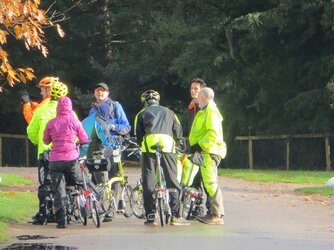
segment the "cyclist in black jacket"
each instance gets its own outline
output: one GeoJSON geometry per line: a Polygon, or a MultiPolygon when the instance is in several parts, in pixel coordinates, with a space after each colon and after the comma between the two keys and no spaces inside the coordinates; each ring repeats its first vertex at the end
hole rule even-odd
{"type": "MultiPolygon", "coordinates": [[[[182,128],[174,112],[163,106],[159,105],[160,97],[159,93],[153,90],[147,90],[141,95],[141,100],[144,104],[144,109],[137,114],[135,120],[135,132],[137,137],[138,143],[141,147],[142,157],[141,161],[142,165],[143,191],[144,205],[146,216],[154,213],[155,207],[153,195],[155,188],[155,175],[156,161],[155,150],[151,149],[151,146],[158,144],[162,145],[161,167],[162,167],[166,181],[167,188],[173,190],[170,194],[170,205],[172,213],[171,225],[188,225],[190,224],[179,217],[179,206],[180,208],[179,196],[181,188],[180,184],[177,179],[177,158],[175,148],[175,141],[182,138],[182,128]]],[[[147,219],[146,224],[155,224],[154,220],[147,219]]]]}

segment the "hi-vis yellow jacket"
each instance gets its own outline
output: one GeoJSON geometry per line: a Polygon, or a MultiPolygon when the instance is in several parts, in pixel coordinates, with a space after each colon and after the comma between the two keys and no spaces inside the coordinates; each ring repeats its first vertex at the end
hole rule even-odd
{"type": "Polygon", "coordinates": [[[161,150],[165,153],[175,153],[175,143],[174,139],[182,138],[182,128],[179,121],[174,112],[167,108],[159,105],[154,105],[146,107],[142,110],[136,115],[134,127],[135,127],[135,134],[137,137],[138,144],[141,145],[141,152],[148,152],[153,153],[156,151],[151,149],[151,146],[159,144],[164,148],[161,150]]]}
{"type": "Polygon", "coordinates": [[[32,118],[27,128],[27,133],[28,137],[32,143],[38,147],[38,153],[37,157],[38,157],[46,150],[50,149],[50,145],[45,145],[43,141],[44,131],[46,126],[48,122],[49,121],[55,117],[56,117],[56,113],[57,101],[53,100],[52,99],[49,103],[37,109],[32,118]]]}
{"type": "Polygon", "coordinates": [[[227,149],[224,140],[223,135],[222,124],[223,118],[214,102],[210,102],[208,106],[198,112],[195,117],[193,122],[189,136],[189,142],[191,146],[198,143],[204,152],[217,155],[224,159],[227,149]]]}

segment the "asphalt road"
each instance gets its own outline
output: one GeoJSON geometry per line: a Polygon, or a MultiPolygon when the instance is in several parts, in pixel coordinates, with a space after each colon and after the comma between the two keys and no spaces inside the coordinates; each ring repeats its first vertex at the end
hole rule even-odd
{"type": "MultiPolygon", "coordinates": [[[[119,215],[111,222],[103,223],[98,230],[89,219],[87,227],[80,225],[70,225],[65,229],[56,229],[55,224],[49,224],[45,226],[37,226],[24,222],[17,224],[10,224],[10,232],[12,236],[12,242],[2,248],[12,244],[30,244],[30,248],[15,248],[19,249],[151,249],[168,249],[172,250],[185,249],[272,249],[334,249],[334,198],[301,195],[292,191],[299,185],[267,183],[252,183],[236,179],[221,177],[220,181],[223,195],[225,200],[225,225],[219,226],[206,225],[192,220],[190,226],[172,226],[168,225],[164,227],[144,226],[143,221],[133,217],[128,219],[119,215]],[[19,236],[34,237],[38,239],[20,240],[19,236]]],[[[36,168],[5,168],[1,167],[0,172],[12,172],[19,173],[32,178],[36,177],[36,168]]],[[[129,174],[130,184],[134,184],[139,177],[139,168],[129,168],[125,170],[129,174]]]]}

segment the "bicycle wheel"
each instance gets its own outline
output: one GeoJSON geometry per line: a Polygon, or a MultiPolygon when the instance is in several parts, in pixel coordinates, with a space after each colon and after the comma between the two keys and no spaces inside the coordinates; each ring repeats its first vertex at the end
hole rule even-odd
{"type": "Polygon", "coordinates": [[[195,201],[191,200],[189,208],[186,219],[189,220],[191,219],[191,216],[194,209],[194,202],[195,201]]]}
{"type": "Polygon", "coordinates": [[[91,213],[93,222],[98,229],[100,226],[100,219],[98,211],[98,206],[97,201],[92,199],[91,197],[87,197],[88,200],[90,205],[91,213]]]}
{"type": "Polygon", "coordinates": [[[168,195],[163,199],[164,203],[164,208],[165,222],[166,226],[169,222],[169,220],[171,216],[171,210],[169,206],[169,197],[168,195]]]}
{"type": "Polygon", "coordinates": [[[74,197],[73,211],[73,215],[76,221],[79,223],[83,224],[84,226],[87,225],[87,214],[85,204],[85,200],[83,195],[81,194],[74,197]]]}
{"type": "Polygon", "coordinates": [[[133,188],[132,198],[133,204],[133,214],[139,219],[143,219],[144,217],[144,212],[143,197],[142,190],[139,190],[137,186],[134,190],[133,188]]]}
{"type": "Polygon", "coordinates": [[[130,218],[132,216],[133,212],[133,191],[130,185],[126,184],[124,188],[123,189],[123,194],[122,196],[124,208],[124,215],[126,218],[130,218]]]}
{"type": "Polygon", "coordinates": [[[70,195],[68,191],[66,194],[65,207],[66,221],[67,225],[68,223],[69,225],[72,220],[73,216],[74,205],[73,207],[74,202],[73,198],[70,195]]]}
{"type": "Polygon", "coordinates": [[[48,219],[50,216],[49,208],[48,203],[49,202],[45,202],[45,206],[44,204],[45,210],[45,217],[43,223],[43,225],[47,225],[48,221],[48,219]]]}
{"type": "Polygon", "coordinates": [[[164,200],[162,198],[158,198],[158,208],[157,206],[158,214],[160,219],[160,223],[163,228],[164,224],[164,200]]]}
{"type": "Polygon", "coordinates": [[[107,188],[102,188],[100,192],[99,193],[100,197],[100,201],[101,207],[102,208],[104,212],[109,212],[109,211],[113,205],[113,201],[112,197],[113,195],[109,190],[109,195],[108,192],[106,189],[107,188]]]}
{"type": "Polygon", "coordinates": [[[186,219],[188,218],[188,214],[192,212],[190,211],[191,207],[191,199],[189,194],[185,193],[180,205],[180,214],[182,218],[186,219]]]}

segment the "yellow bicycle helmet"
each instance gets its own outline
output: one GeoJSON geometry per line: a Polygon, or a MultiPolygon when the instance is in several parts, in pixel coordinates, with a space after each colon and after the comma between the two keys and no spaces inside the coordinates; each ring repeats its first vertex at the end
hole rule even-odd
{"type": "Polygon", "coordinates": [[[157,101],[160,101],[160,95],[157,91],[153,90],[148,90],[144,92],[141,96],[141,102],[148,102],[148,101],[153,99],[157,101]]]}
{"type": "Polygon", "coordinates": [[[67,95],[68,91],[67,85],[64,84],[64,83],[57,81],[53,81],[55,82],[52,82],[51,90],[49,95],[55,99],[59,99],[59,98],[67,95]]]}

